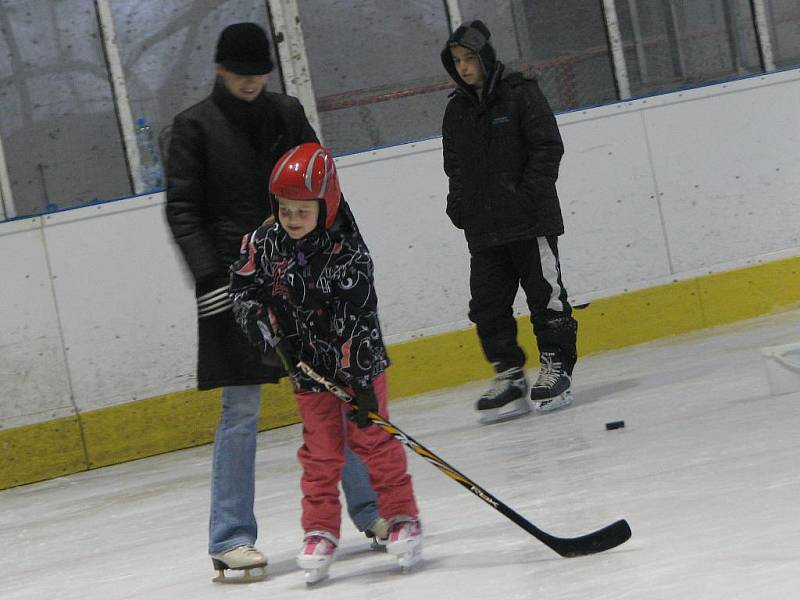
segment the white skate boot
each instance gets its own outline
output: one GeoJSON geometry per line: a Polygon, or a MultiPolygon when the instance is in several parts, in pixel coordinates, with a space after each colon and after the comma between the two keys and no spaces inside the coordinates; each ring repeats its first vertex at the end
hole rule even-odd
{"type": "Polygon", "coordinates": [[[572,401],[571,378],[565,369],[563,363],[556,360],[556,354],[548,352],[543,352],[540,358],[541,366],[537,380],[531,388],[530,396],[538,412],[549,412],[569,405],[572,401]]]}
{"type": "Polygon", "coordinates": [[[251,544],[246,544],[234,548],[225,552],[211,555],[213,565],[219,574],[211,581],[221,583],[249,583],[263,581],[266,577],[267,558],[251,544]],[[225,570],[244,571],[242,576],[226,577],[225,570]]]}
{"type": "Polygon", "coordinates": [[[308,586],[327,579],[330,566],[334,558],[334,554],[338,544],[338,539],[329,532],[316,530],[306,533],[301,551],[296,557],[298,566],[304,570],[305,581],[308,586]]]}
{"type": "Polygon", "coordinates": [[[417,518],[402,515],[391,518],[386,548],[386,552],[397,557],[399,566],[404,573],[408,571],[421,560],[422,532],[421,525],[417,518]]]}
{"type": "Polygon", "coordinates": [[[388,541],[389,529],[389,523],[379,516],[363,533],[371,540],[371,549],[380,552],[385,552],[388,541]]]}
{"type": "Polygon", "coordinates": [[[527,397],[528,385],[524,372],[519,368],[515,367],[499,373],[495,376],[492,386],[477,402],[476,407],[480,415],[479,421],[484,424],[490,424],[515,418],[530,412],[531,408],[527,397]]]}

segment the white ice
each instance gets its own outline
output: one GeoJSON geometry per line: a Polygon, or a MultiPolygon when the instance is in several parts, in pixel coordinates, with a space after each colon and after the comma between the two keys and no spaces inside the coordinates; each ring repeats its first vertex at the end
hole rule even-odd
{"type": "Polygon", "coordinates": [[[206,446],[0,492],[0,599],[128,600],[248,598],[403,599],[681,599],[800,599],[800,392],[771,397],[759,348],[800,341],[800,310],[739,324],[584,358],[575,370],[575,405],[563,411],[489,426],[478,426],[472,404],[487,383],[473,384],[392,403],[392,421],[539,527],[558,536],[580,535],[623,517],[632,525],[633,539],[612,551],[581,558],[563,559],[416,455],[408,454],[426,533],[423,566],[413,573],[400,575],[392,557],[369,551],[367,540],[346,522],[340,550],[328,583],[308,591],[293,558],[299,546],[299,469],[295,457],[300,437],[299,425],[259,434],[256,512],[261,529],[259,544],[270,560],[268,581],[240,586],[213,584],[211,563],[206,554],[206,527],[211,447],[206,446]],[[604,423],[624,419],[626,428],[607,432],[604,423]]]}

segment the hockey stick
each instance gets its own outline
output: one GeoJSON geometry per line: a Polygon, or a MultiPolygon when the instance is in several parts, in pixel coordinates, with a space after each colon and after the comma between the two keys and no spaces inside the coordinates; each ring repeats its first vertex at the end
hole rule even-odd
{"type": "MultiPolygon", "coordinates": [[[[434,466],[505,516],[544,544],[563,557],[574,557],[598,553],[616,547],[631,538],[631,529],[623,518],[603,528],[582,536],[571,538],[562,538],[551,535],[538,528],[516,512],[447,463],[431,451],[375,412],[370,411],[368,415],[372,422],[391,435],[434,466]]],[[[312,379],[324,386],[328,391],[347,403],[356,411],[354,398],[343,389],[314,371],[307,363],[301,361],[295,366],[312,379]]],[[[278,354],[286,362],[282,352],[278,349],[278,354]]]]}

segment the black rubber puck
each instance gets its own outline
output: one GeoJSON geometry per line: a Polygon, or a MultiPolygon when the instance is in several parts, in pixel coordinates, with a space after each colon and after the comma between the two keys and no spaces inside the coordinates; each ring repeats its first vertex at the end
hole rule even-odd
{"type": "Polygon", "coordinates": [[[606,429],[608,430],[612,430],[622,428],[626,427],[625,426],[625,422],[623,421],[613,421],[605,424],[606,429]]]}

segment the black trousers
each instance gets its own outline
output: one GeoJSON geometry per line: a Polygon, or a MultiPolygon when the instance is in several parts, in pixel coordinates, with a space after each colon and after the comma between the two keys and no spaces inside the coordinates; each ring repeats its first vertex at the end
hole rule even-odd
{"type": "Polygon", "coordinates": [[[562,280],[557,245],[557,235],[519,241],[474,252],[471,254],[469,319],[477,325],[477,332],[485,355],[499,373],[513,367],[524,367],[525,354],[517,342],[517,326],[512,307],[518,290],[522,286],[527,301],[539,352],[553,352],[571,373],[577,358],[576,349],[577,322],[571,316],[572,312],[562,280]]]}

